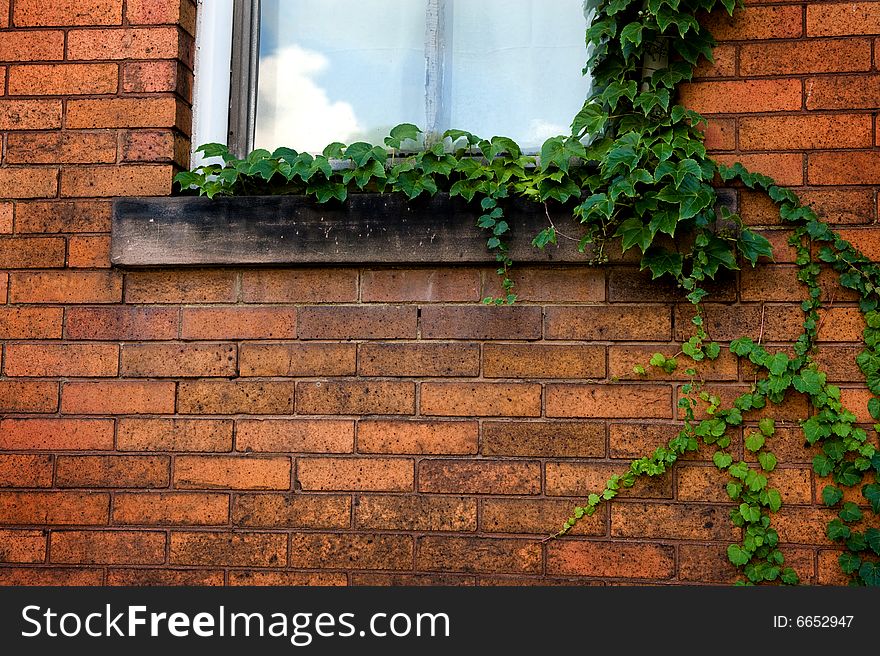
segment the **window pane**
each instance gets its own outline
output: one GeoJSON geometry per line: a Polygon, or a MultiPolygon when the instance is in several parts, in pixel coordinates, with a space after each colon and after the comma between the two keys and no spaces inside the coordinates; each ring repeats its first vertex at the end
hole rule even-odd
{"type": "Polygon", "coordinates": [[[425,58],[424,51],[426,0],[262,0],[260,60],[255,147],[273,148],[282,145],[316,153],[333,141],[353,142],[359,140],[380,143],[394,125],[405,122],[424,125],[425,58]]]}

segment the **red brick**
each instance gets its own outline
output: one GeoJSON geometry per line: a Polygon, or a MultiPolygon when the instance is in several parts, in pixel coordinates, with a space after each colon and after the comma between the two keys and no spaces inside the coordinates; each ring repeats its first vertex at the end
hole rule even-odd
{"type": "Polygon", "coordinates": [[[15,223],[16,233],[59,233],[110,232],[110,215],[111,205],[109,201],[36,201],[38,202],[16,203],[15,223]]]}
{"type": "Polygon", "coordinates": [[[739,120],[739,142],[741,150],[786,150],[864,148],[872,146],[873,127],[870,115],[844,114],[816,115],[745,117],[739,120]]]}
{"type": "Polygon", "coordinates": [[[880,7],[874,2],[848,2],[837,4],[825,3],[808,5],[806,17],[807,36],[822,36],[865,35],[880,34],[880,7]]]}
{"type": "Polygon", "coordinates": [[[145,419],[125,418],[118,421],[117,448],[122,451],[163,451],[186,452],[228,452],[232,451],[233,431],[233,422],[229,420],[171,419],[145,419]]]}
{"type": "Polygon", "coordinates": [[[311,306],[304,307],[299,310],[299,330],[298,335],[300,339],[336,339],[340,340],[361,339],[400,339],[415,338],[417,329],[417,308],[410,306],[339,306],[333,307],[311,306]]]}
{"type": "Polygon", "coordinates": [[[296,310],[292,308],[184,308],[182,312],[182,323],[181,334],[184,339],[271,339],[292,338],[296,337],[296,310]]]}
{"type": "Polygon", "coordinates": [[[60,455],[56,462],[56,485],[61,488],[68,487],[86,488],[91,487],[122,488],[154,488],[167,487],[169,483],[170,458],[163,456],[70,456],[60,455]]]}
{"type": "Polygon", "coordinates": [[[114,524],[157,526],[164,525],[225,525],[229,520],[229,497],[225,494],[203,493],[156,492],[158,493],[116,493],[113,501],[112,520],[114,524]]]}
{"type": "Polygon", "coordinates": [[[618,537],[700,540],[736,540],[740,531],[729,522],[729,507],[689,504],[620,502],[613,504],[611,511],[611,535],[618,537]]]}
{"type": "Polygon", "coordinates": [[[678,345],[674,346],[655,345],[657,346],[611,346],[608,350],[609,377],[615,380],[689,380],[690,376],[685,371],[690,367],[694,367],[703,380],[736,380],[738,376],[738,359],[725,349],[716,360],[696,364],[684,358],[678,359],[679,367],[670,375],[661,369],[651,366],[649,362],[654,353],[658,352],[669,358],[675,356],[679,351],[678,345]],[[645,375],[634,373],[634,366],[643,366],[646,371],[645,375]]]}
{"type": "Polygon", "coordinates": [[[60,60],[64,59],[64,32],[57,30],[46,30],[44,31],[11,31],[3,33],[3,39],[0,45],[0,61],[8,62],[21,61],[41,61],[60,60]]]}
{"type": "Polygon", "coordinates": [[[311,269],[259,270],[244,271],[242,275],[242,300],[247,303],[341,303],[357,301],[358,289],[358,275],[356,270],[348,269],[311,269]]]}
{"type": "Polygon", "coordinates": [[[861,341],[865,323],[863,316],[858,308],[836,307],[820,310],[819,340],[827,342],[844,342],[861,341]]]}
{"type": "Polygon", "coordinates": [[[159,59],[172,59],[178,56],[178,30],[169,26],[159,28],[142,28],[70,30],[67,35],[67,57],[71,60],[159,59]]]}
{"type": "Polygon", "coordinates": [[[489,494],[539,494],[541,489],[541,467],[538,462],[475,460],[422,460],[419,464],[419,491],[440,493],[489,494]]]}
{"type": "Polygon", "coordinates": [[[8,70],[8,92],[10,96],[23,95],[31,96],[38,95],[48,95],[65,96],[116,93],[118,86],[118,66],[111,64],[31,64],[10,66],[8,70]]]}
{"type": "Polygon", "coordinates": [[[741,298],[745,301],[782,301],[797,302],[806,297],[806,289],[797,279],[797,268],[792,266],[769,266],[756,269],[745,268],[741,275],[741,298]]]}
{"type": "Polygon", "coordinates": [[[51,561],[59,563],[108,564],[161,564],[165,558],[165,534],[161,532],[103,531],[54,531],[50,537],[51,561]]]}
{"type": "Polygon", "coordinates": [[[100,419],[2,419],[0,423],[0,449],[9,450],[113,450],[113,421],[100,419]]]}
{"type": "Polygon", "coordinates": [[[778,530],[781,543],[793,543],[809,545],[832,545],[831,540],[827,537],[826,528],[829,521],[835,518],[836,511],[826,508],[805,508],[783,507],[773,517],[773,526],[778,530]]]}
{"type": "Polygon", "coordinates": [[[33,488],[50,487],[52,483],[53,471],[53,459],[51,455],[9,454],[0,454],[0,487],[16,487],[33,488]]]}
{"type": "Polygon", "coordinates": [[[335,573],[284,571],[249,571],[235,570],[229,572],[229,586],[347,586],[347,576],[343,573],[335,573]]]}
{"type": "MultiPolygon", "coordinates": [[[[504,533],[533,534],[546,536],[556,532],[562,524],[571,514],[574,507],[579,503],[575,500],[515,499],[490,499],[482,500],[481,519],[480,530],[492,533],[504,533]]],[[[584,516],[571,531],[571,535],[583,535],[604,536],[606,532],[606,521],[604,508],[600,508],[598,512],[592,516],[584,516]]]]}
{"type": "Polygon", "coordinates": [[[694,72],[695,79],[712,78],[732,77],[736,75],[737,54],[737,49],[735,45],[728,45],[723,44],[716,46],[713,50],[713,54],[714,62],[710,62],[704,58],[701,58],[694,72]]]}
{"type": "Polygon", "coordinates": [[[75,307],[67,309],[66,336],[70,339],[85,339],[117,341],[122,340],[167,340],[177,338],[178,313],[176,309],[145,307],[119,306],[121,307],[75,307]]]}
{"type": "Polygon", "coordinates": [[[527,540],[502,538],[463,537],[449,536],[425,536],[418,539],[416,565],[417,570],[452,572],[522,573],[540,573],[542,569],[542,551],[540,543],[534,540],[527,540]]]}
{"type": "Polygon", "coordinates": [[[661,305],[647,306],[597,306],[551,307],[546,308],[546,339],[559,339],[593,341],[616,340],[626,340],[667,341],[671,338],[672,330],[671,314],[669,308],[661,305]]]}
{"type": "Polygon", "coordinates": [[[170,382],[109,381],[107,382],[64,382],[62,390],[62,412],[66,414],[147,414],[170,413],[174,411],[174,398],[175,384],[170,382]]]}
{"type": "Polygon", "coordinates": [[[361,415],[384,414],[413,414],[415,407],[415,392],[414,383],[408,382],[367,381],[328,381],[330,382],[297,383],[297,412],[303,414],[350,414],[361,415]]]}
{"type": "Polygon", "coordinates": [[[103,571],[99,569],[31,567],[18,567],[14,568],[0,568],[0,585],[9,586],[98,586],[102,584],[103,576],[103,571]]]}
{"type": "Polygon", "coordinates": [[[178,456],[175,461],[174,472],[174,487],[181,489],[203,489],[284,490],[290,488],[291,463],[288,457],[211,456],[178,456]]]}
{"type": "MultiPolygon", "coordinates": [[[[746,334],[756,340],[763,330],[764,341],[794,341],[802,332],[803,313],[798,305],[764,305],[755,303],[731,305],[711,304],[703,305],[704,328],[713,340],[730,341],[746,334]]],[[[695,334],[696,329],[691,322],[694,312],[692,305],[678,305],[675,312],[676,329],[675,340],[684,341],[695,334]]],[[[767,300],[761,296],[760,301],[767,300]]]]}
{"type": "Polygon", "coordinates": [[[14,303],[55,303],[74,304],[97,303],[115,303],[120,301],[122,296],[122,277],[114,272],[93,271],[73,272],[55,272],[11,273],[10,301],[14,303]]]}
{"type": "Polygon", "coordinates": [[[68,268],[110,268],[110,238],[106,236],[79,236],[75,235],[70,237],[68,244],[68,268]]]}
{"type": "Polygon", "coordinates": [[[48,5],[40,0],[18,0],[14,9],[13,23],[17,26],[36,26],[57,25],[61,26],[82,25],[117,25],[122,23],[122,0],[58,0],[48,5]]]}
{"type": "Polygon", "coordinates": [[[173,171],[171,165],[118,165],[114,166],[66,168],[62,170],[61,187],[61,195],[68,197],[104,197],[127,196],[165,196],[170,192],[173,171]]]}
{"type": "Polygon", "coordinates": [[[129,344],[122,347],[120,375],[127,377],[185,377],[236,376],[236,346],[229,344],[129,344]]]}
{"type": "MultiPolygon", "coordinates": [[[[605,274],[601,269],[594,267],[576,267],[555,265],[551,267],[519,266],[514,268],[512,274],[515,285],[514,291],[519,302],[601,302],[605,300],[605,274]]],[[[500,278],[492,271],[485,274],[482,297],[492,296],[499,297],[504,293],[500,285],[500,278]]]]}
{"type": "Polygon", "coordinates": [[[594,417],[613,418],[636,417],[671,418],[673,401],[671,388],[663,385],[616,385],[555,384],[547,386],[546,407],[546,415],[552,417],[594,417]]]}
{"type": "Polygon", "coordinates": [[[6,347],[5,372],[7,376],[50,377],[101,377],[116,376],[118,372],[119,346],[110,344],[11,344],[6,347]]]}
{"type": "Polygon", "coordinates": [[[397,573],[382,574],[378,573],[352,573],[350,585],[355,586],[475,586],[475,577],[471,576],[436,574],[419,574],[397,573]]]}
{"type": "Polygon", "coordinates": [[[862,375],[856,361],[857,356],[864,350],[864,346],[850,346],[824,345],[814,354],[813,358],[821,370],[825,372],[829,381],[838,382],[856,381],[860,379],[862,375]]]}
{"type": "Polygon", "coordinates": [[[839,557],[844,552],[837,550],[819,550],[817,561],[818,567],[818,577],[817,584],[824,585],[845,586],[850,584],[851,577],[843,572],[839,563],[839,557]]]}
{"type": "Polygon", "coordinates": [[[93,163],[112,163],[116,162],[117,138],[113,132],[54,131],[50,132],[15,132],[8,136],[6,162],[11,163],[32,163],[39,164],[72,163],[80,164],[93,163]]]}
{"type": "MultiPolygon", "coordinates": [[[[689,108],[704,114],[741,113],[785,111],[796,111],[802,107],[802,94],[801,81],[794,79],[772,80],[710,81],[684,84],[680,85],[680,102],[689,108]]],[[[771,44],[762,44],[761,49],[771,44]]]]}
{"type": "Polygon", "coordinates": [[[121,151],[122,161],[129,162],[156,162],[175,161],[175,135],[167,130],[162,131],[126,131],[123,135],[121,143],[121,151]]]}
{"type": "Polygon", "coordinates": [[[542,313],[540,308],[523,306],[503,307],[467,305],[469,306],[428,306],[421,309],[421,330],[423,339],[504,339],[535,340],[541,338],[541,329],[542,313]]]}
{"type": "MultiPolygon", "coordinates": [[[[731,583],[744,578],[742,572],[731,564],[728,557],[726,545],[695,545],[681,544],[679,548],[679,578],[686,581],[700,582],[731,583]]],[[[785,567],[793,567],[798,574],[802,583],[810,583],[813,578],[813,566],[814,554],[811,550],[784,548],[785,567]]]]}
{"type": "MultiPolygon", "coordinates": [[[[630,460],[650,455],[658,447],[666,444],[679,433],[683,426],[681,423],[658,423],[614,422],[609,425],[609,435],[610,457],[630,460]]],[[[701,446],[697,452],[683,456],[681,460],[711,460],[715,448],[711,446],[701,446]]],[[[728,431],[732,444],[730,451],[738,457],[741,440],[738,431],[728,431]]]]}
{"type": "Polygon", "coordinates": [[[264,382],[214,381],[180,382],[178,393],[178,412],[182,414],[292,414],[294,406],[294,384],[289,382],[268,381],[264,382]]]}
{"type": "MultiPolygon", "coordinates": [[[[183,121],[177,99],[171,97],[158,97],[154,98],[125,98],[68,100],[65,127],[70,128],[169,128],[177,126],[183,121]]],[[[103,65],[71,65],[75,66],[105,66],[103,65]]],[[[116,65],[108,65],[116,69],[116,65]]]]}
{"type": "Polygon", "coordinates": [[[0,168],[0,188],[7,190],[7,198],[46,198],[55,196],[58,188],[58,172],[56,168],[44,167],[16,167],[14,168],[0,168]]]}
{"type": "Polygon", "coordinates": [[[475,531],[477,527],[477,500],[463,497],[435,496],[364,495],[358,497],[355,503],[355,523],[358,529],[421,531],[475,531]]]}
{"type": "Polygon", "coordinates": [[[9,2],[3,1],[5,2],[0,3],[0,27],[9,27],[9,19],[10,9],[9,2]]]}
{"type": "Polygon", "coordinates": [[[605,378],[605,346],[558,345],[536,344],[486,344],[483,349],[483,373],[486,378],[555,378],[560,379],[605,378]]]}
{"type": "MultiPolygon", "coordinates": [[[[729,503],[730,499],[724,486],[731,480],[728,474],[719,472],[715,467],[686,466],[677,468],[677,497],[680,501],[729,503]]],[[[813,495],[810,472],[806,469],[778,468],[769,477],[769,486],[779,491],[785,504],[811,504],[813,495]]]]}
{"type": "Polygon", "coordinates": [[[384,343],[367,344],[360,345],[359,352],[360,376],[405,376],[410,377],[475,376],[479,375],[480,365],[480,347],[476,344],[384,343]]]}
{"type": "Polygon", "coordinates": [[[57,411],[59,391],[57,382],[43,381],[26,381],[4,380],[0,382],[0,412],[13,413],[50,413],[57,411]]]}
{"type": "Polygon", "coordinates": [[[473,454],[477,452],[478,433],[479,429],[477,422],[463,421],[412,421],[390,420],[361,420],[358,424],[357,449],[361,453],[398,454],[473,454]]]}
{"type": "Polygon", "coordinates": [[[203,270],[183,270],[181,271],[160,271],[128,272],[126,279],[126,302],[131,303],[230,303],[236,300],[235,286],[236,282],[236,273],[229,271],[203,270]]]}
{"type": "Polygon", "coordinates": [[[354,446],[354,422],[349,420],[338,420],[282,419],[280,420],[238,420],[236,434],[236,450],[243,451],[298,453],[352,453],[354,446]]]}
{"type": "Polygon", "coordinates": [[[179,24],[190,33],[194,35],[195,25],[195,4],[187,0],[127,0],[125,10],[125,17],[130,24],[179,24]]]}
{"type": "Polygon", "coordinates": [[[220,570],[170,569],[140,568],[138,569],[108,569],[106,579],[106,586],[224,586],[224,572],[220,570]]]}
{"type": "Polygon", "coordinates": [[[488,455],[538,457],[601,457],[605,455],[605,425],[600,422],[542,422],[483,422],[482,453],[488,455]]]}
{"type": "Polygon", "coordinates": [[[98,525],[108,523],[110,495],[104,493],[77,492],[0,492],[0,524],[29,525],[98,525]]]}
{"type": "MultiPolygon", "coordinates": [[[[2,202],[0,205],[0,233],[5,234],[10,234],[13,232],[14,222],[14,204],[11,202],[2,202]]],[[[0,78],[0,82],[2,82],[2,78],[0,78]]]]}
{"type": "Polygon", "coordinates": [[[872,74],[864,75],[841,75],[810,77],[805,81],[806,101],[806,109],[811,110],[848,109],[880,109],[880,75],[872,74]]]}
{"type": "Polygon", "coordinates": [[[297,480],[302,490],[315,490],[338,491],[348,490],[367,491],[409,491],[413,489],[413,463],[411,459],[397,458],[371,458],[302,458],[297,461],[297,480]]]}
{"type": "Polygon", "coordinates": [[[736,149],[736,123],[735,119],[723,119],[715,118],[704,128],[705,140],[705,146],[710,151],[730,151],[736,149]]]}
{"type": "Polygon", "coordinates": [[[56,268],[64,266],[66,246],[64,238],[48,237],[30,237],[0,238],[0,267],[12,269],[45,268],[56,268]]]}
{"type": "Polygon", "coordinates": [[[46,554],[47,533],[40,530],[0,530],[0,562],[9,563],[40,563],[45,560],[46,554]]]}
{"type": "Polygon", "coordinates": [[[779,263],[795,263],[797,259],[797,252],[795,248],[789,245],[789,239],[794,231],[786,230],[780,230],[760,229],[755,232],[766,238],[770,243],[773,254],[772,261],[779,263]]]}
{"type": "Polygon", "coordinates": [[[874,184],[880,175],[880,152],[874,151],[858,151],[856,152],[826,152],[809,154],[808,177],[811,184],[828,185],[855,184],[874,184]]]}
{"type": "Polygon", "coordinates": [[[284,376],[288,377],[323,376],[354,376],[357,367],[356,344],[322,343],[246,343],[239,346],[239,367],[241,376],[284,376]]]}
{"type": "MultiPolygon", "coordinates": [[[[609,301],[635,303],[633,302],[650,303],[667,302],[680,300],[682,296],[681,289],[670,279],[653,280],[648,270],[641,270],[635,266],[611,268],[608,273],[608,293],[609,301]]],[[[721,273],[715,281],[707,281],[706,287],[710,297],[716,300],[735,300],[735,281],[733,275],[721,273]]]]}
{"type": "Polygon", "coordinates": [[[61,337],[63,312],[62,308],[8,307],[0,307],[0,339],[56,339],[61,337]]]}
{"type": "Polygon", "coordinates": [[[763,42],[759,44],[746,44],[741,46],[739,63],[741,76],[772,75],[792,75],[808,73],[869,71],[871,67],[871,39],[851,39],[845,40],[823,39],[810,39],[794,42],[763,42]]]}
{"type": "Polygon", "coordinates": [[[719,163],[730,166],[738,162],[752,172],[772,176],[778,185],[792,186],[804,184],[803,161],[803,155],[799,153],[756,153],[739,155],[729,154],[720,154],[715,158],[719,163]]]}
{"type": "MultiPolygon", "coordinates": [[[[605,484],[612,475],[625,473],[625,469],[620,464],[563,462],[559,463],[548,462],[546,465],[545,484],[547,496],[572,496],[583,498],[592,493],[601,493],[605,488],[605,484]]],[[[671,473],[664,476],[640,478],[632,488],[621,488],[619,498],[644,498],[671,499],[673,495],[673,483],[671,473]]]]}
{"type": "Polygon", "coordinates": [[[480,300],[480,271],[476,269],[450,268],[435,269],[366,270],[362,274],[362,301],[367,302],[435,302],[476,301],[480,300]]]}
{"type": "Polygon", "coordinates": [[[0,129],[9,130],[33,130],[56,129],[61,127],[62,105],[61,100],[31,100],[1,99],[0,104],[0,129]]]}
{"type": "Polygon", "coordinates": [[[413,538],[409,536],[374,534],[343,534],[295,533],[291,535],[290,550],[290,566],[297,568],[330,568],[368,570],[413,570],[413,538]]]}
{"type": "Polygon", "coordinates": [[[864,255],[870,259],[876,261],[880,258],[880,229],[873,227],[863,227],[861,228],[842,229],[838,231],[839,236],[852,244],[864,255]]]}
{"type": "Polygon", "coordinates": [[[798,6],[772,6],[750,8],[744,11],[736,11],[733,18],[723,11],[714,12],[703,23],[718,41],[747,40],[758,40],[801,37],[803,31],[802,22],[802,8],[798,6]]]}
{"type": "Polygon", "coordinates": [[[325,529],[349,528],[351,519],[351,500],[349,496],[335,495],[271,494],[244,494],[235,496],[232,514],[232,523],[236,526],[253,527],[325,529]]]}
{"type": "Polygon", "coordinates": [[[443,416],[503,416],[536,417],[541,415],[541,386],[537,384],[519,383],[422,383],[421,388],[421,398],[420,409],[423,414],[443,416]]]}
{"type": "Polygon", "coordinates": [[[179,76],[178,62],[172,61],[154,61],[152,62],[133,62],[123,64],[122,83],[124,93],[144,93],[173,92],[178,90],[179,76]]]}

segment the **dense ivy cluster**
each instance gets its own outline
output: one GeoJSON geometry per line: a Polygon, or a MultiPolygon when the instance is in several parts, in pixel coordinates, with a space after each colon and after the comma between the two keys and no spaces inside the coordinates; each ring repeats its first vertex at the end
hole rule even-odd
{"type": "MultiPolygon", "coordinates": [[[[742,529],[742,542],[728,546],[728,557],[750,584],[766,581],[799,582],[796,573],[786,565],[771,518],[783,503],[780,492],[769,485],[778,460],[769,449],[777,426],[766,413],[792,390],[808,396],[816,412],[802,424],[806,443],[821,450],[812,463],[817,474],[830,482],[821,490],[824,503],[839,510],[826,531],[845,548],[839,563],[855,584],[880,585],[880,530],[874,521],[880,510],[880,456],[853,414],[841,404],[840,389],[830,384],[813,360],[820,323],[821,292],[817,280],[823,263],[839,273],[842,286],[858,291],[867,326],[858,363],[873,394],[880,394],[880,269],[832,231],[794,193],[740,166],[722,167],[707,156],[700,127],[703,117],[675,103],[676,85],[691,78],[700,57],[712,58],[713,37],[696,19],[697,14],[723,8],[732,15],[738,0],[599,0],[586,38],[591,54],[584,71],[593,77],[593,90],[573,122],[571,134],[548,139],[537,159],[523,155],[518,145],[504,137],[483,138],[455,129],[435,141],[409,123],[394,128],[382,147],[365,143],[331,144],[318,157],[286,148],[254,151],[244,159],[236,159],[219,143],[201,147],[203,154],[223,161],[177,175],[179,186],[207,195],[292,193],[312,195],[318,202],[343,201],[351,191],[401,192],[411,198],[443,191],[480,205],[479,227],[489,232],[487,247],[496,253],[505,296],[487,302],[515,302],[505,237],[510,229],[504,218],[504,200],[515,195],[540,203],[569,203],[584,228],[579,247],[597,264],[606,261],[605,243],[618,238],[624,251],[638,247],[642,265],[653,277],[672,276],[695,308],[695,335],[681,346],[681,354],[693,361],[679,406],[685,418],[681,432],[649,456],[633,461],[625,473],[611,477],[602,491],[590,495],[554,537],[563,536],[582,518],[643,476],[660,476],[685,454],[703,447],[713,449],[713,463],[730,477],[725,489],[734,504],[730,520],[742,529]],[[782,219],[792,225],[800,279],[808,293],[803,305],[804,330],[791,353],[773,352],[747,337],[732,341],[730,351],[754,364],[757,373],[753,387],[727,407],[699,381],[699,362],[718,358],[722,347],[705,332],[700,304],[707,294],[703,284],[723,270],[736,270],[741,260],[755,266],[759,258],[773,256],[768,241],[745,227],[737,216],[720,207],[714,184],[720,181],[762,190],[779,204],[782,219]],[[746,413],[764,410],[756,430],[748,431],[743,444],[757,464],[733,460],[730,431],[742,427],[746,413]]],[[[655,354],[649,365],[670,373],[680,367],[677,359],[655,354]]],[[[538,248],[557,242],[557,232],[551,224],[533,239],[538,248]]],[[[872,398],[868,410],[880,422],[880,400],[872,398]]]]}

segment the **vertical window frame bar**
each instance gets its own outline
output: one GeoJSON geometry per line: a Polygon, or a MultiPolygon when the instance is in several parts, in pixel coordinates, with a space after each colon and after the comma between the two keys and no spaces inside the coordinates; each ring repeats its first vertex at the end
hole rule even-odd
{"type": "Polygon", "coordinates": [[[253,148],[255,131],[260,44],[260,0],[234,0],[231,73],[229,112],[228,146],[231,154],[243,159],[253,148]]]}

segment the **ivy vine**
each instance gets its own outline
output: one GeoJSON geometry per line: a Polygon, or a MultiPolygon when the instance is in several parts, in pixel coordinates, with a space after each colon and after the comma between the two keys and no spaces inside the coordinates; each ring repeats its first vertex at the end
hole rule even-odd
{"type": "MultiPolygon", "coordinates": [[[[799,583],[795,571],[786,565],[771,517],[782,506],[782,494],[770,485],[778,460],[770,449],[777,426],[767,415],[744,438],[745,449],[754,455],[757,466],[732,458],[730,431],[743,425],[747,413],[780,404],[790,390],[808,396],[815,413],[802,423],[805,442],[822,450],[813,460],[813,471],[830,482],[822,489],[822,501],[838,513],[827,527],[828,537],[844,548],[838,563],[855,585],[880,585],[880,455],[815,361],[822,303],[818,277],[824,263],[839,274],[840,285],[857,291],[865,319],[864,350],[856,359],[871,392],[880,396],[880,268],[838,235],[791,191],[737,164],[728,168],[707,157],[700,115],[675,102],[677,84],[691,80],[700,58],[712,59],[713,38],[696,14],[724,9],[732,16],[739,0],[598,0],[586,37],[591,54],[583,71],[593,77],[592,91],[571,124],[571,133],[546,140],[538,158],[526,156],[515,142],[505,137],[482,138],[461,130],[449,130],[435,142],[410,123],[395,127],[382,145],[331,143],[319,156],[284,148],[254,151],[240,160],[220,144],[204,144],[198,151],[221,161],[177,174],[179,187],[205,195],[307,194],[321,203],[344,201],[350,192],[399,192],[411,199],[444,191],[480,206],[477,226],[487,232],[487,246],[497,259],[504,294],[486,303],[509,304],[516,300],[506,239],[511,229],[503,217],[506,198],[522,197],[538,203],[570,204],[583,229],[578,246],[593,263],[607,262],[606,244],[619,239],[622,250],[639,249],[641,270],[674,279],[695,310],[693,336],[681,346],[681,354],[691,362],[685,371],[690,378],[678,403],[685,419],[681,432],[649,456],[632,461],[626,473],[610,477],[603,490],[589,495],[553,537],[562,537],[583,517],[643,476],[662,476],[685,454],[708,444],[715,466],[729,477],[725,488],[732,503],[731,522],[742,529],[742,541],[728,546],[728,558],[745,576],[739,583],[799,583]],[[700,305],[707,295],[705,284],[721,271],[738,269],[741,261],[754,266],[761,257],[772,258],[770,242],[744,225],[740,217],[719,206],[716,183],[738,184],[767,193],[779,206],[781,218],[795,228],[789,242],[797,251],[798,278],[805,286],[803,330],[792,352],[773,352],[746,336],[733,341],[728,348],[737,358],[747,358],[758,371],[752,388],[727,407],[699,379],[699,363],[717,359],[722,347],[706,333],[700,305]]],[[[541,249],[557,242],[557,230],[551,224],[535,237],[533,244],[541,249]]],[[[671,373],[681,365],[658,352],[647,365],[671,373]]],[[[880,423],[880,400],[872,398],[867,407],[872,417],[880,423]]],[[[645,366],[636,366],[635,373],[647,375],[645,366]]]]}

